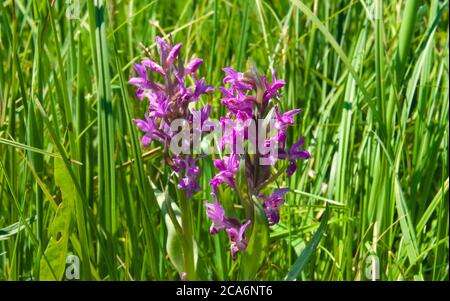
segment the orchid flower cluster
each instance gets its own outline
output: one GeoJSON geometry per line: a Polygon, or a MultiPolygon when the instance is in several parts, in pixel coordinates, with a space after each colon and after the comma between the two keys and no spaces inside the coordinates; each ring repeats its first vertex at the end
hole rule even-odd
{"type": "MultiPolygon", "coordinates": [[[[272,71],[272,77],[269,81],[265,75],[261,76],[253,69],[245,74],[229,68],[224,68],[225,76],[223,80],[224,87],[219,87],[222,94],[221,104],[228,110],[213,127],[219,127],[221,134],[217,145],[225,155],[220,159],[213,160],[217,173],[211,180],[213,203],[204,202],[208,218],[213,222],[209,232],[213,235],[224,229],[231,242],[231,256],[234,261],[238,252],[246,251],[249,241],[245,234],[254,217],[246,210],[246,220],[242,223],[237,219],[226,215],[225,210],[218,200],[219,188],[223,185],[237,191],[244,208],[253,208],[254,202],[260,200],[269,225],[276,225],[280,219],[280,208],[289,189],[281,188],[274,191],[268,197],[261,192],[285,172],[288,178],[296,172],[298,159],[308,159],[311,155],[302,148],[304,143],[303,136],[288,149],[286,141],[288,128],[295,123],[294,117],[301,111],[297,109],[283,112],[279,103],[280,91],[285,85],[284,81],[276,78],[276,73],[272,71]],[[273,167],[278,160],[287,161],[276,173],[272,173],[273,167]],[[251,126],[262,120],[265,125],[270,121],[271,128],[251,126]],[[245,152],[241,147],[244,142],[254,150],[245,152]]],[[[136,94],[140,101],[146,99],[149,103],[148,110],[143,119],[135,119],[135,124],[143,133],[141,141],[144,146],[148,146],[154,140],[164,145],[164,160],[178,177],[178,188],[185,191],[189,199],[200,190],[198,179],[200,170],[196,162],[205,155],[194,157],[190,154],[174,153],[171,149],[171,143],[177,134],[171,125],[174,121],[182,119],[188,123],[191,134],[202,134],[205,123],[210,127],[213,122],[209,118],[211,107],[207,105],[196,111],[190,104],[195,103],[200,97],[212,91],[214,87],[206,85],[204,78],[199,79],[195,74],[203,59],[197,58],[184,65],[180,56],[181,44],[167,43],[158,36],[156,40],[160,59],[158,63],[150,59],[145,59],[134,66],[138,76],[130,79],[129,83],[137,87],[136,94]]],[[[182,143],[191,144],[192,138],[182,143]]]]}
{"type": "Polygon", "coordinates": [[[208,105],[197,111],[189,107],[190,104],[196,102],[202,94],[206,94],[215,88],[205,85],[204,78],[198,79],[195,74],[203,60],[199,58],[194,59],[184,66],[180,55],[181,43],[174,45],[171,41],[168,45],[162,38],[156,37],[160,60],[159,64],[151,59],[143,59],[140,64],[133,64],[138,76],[130,79],[129,83],[137,87],[136,93],[139,100],[145,99],[149,101],[148,111],[144,116],[143,120],[139,119],[135,120],[135,124],[144,134],[141,141],[144,146],[149,145],[153,140],[158,141],[164,145],[165,161],[179,177],[178,189],[185,190],[190,199],[192,194],[200,190],[197,180],[199,173],[199,168],[195,165],[199,157],[195,158],[190,155],[171,154],[169,145],[175,133],[171,127],[172,122],[176,120],[184,120],[188,122],[190,129],[194,130],[192,125],[195,118],[199,119],[200,125],[209,118],[210,106],[208,105]],[[194,86],[187,86],[188,78],[193,78],[194,86]]]}
{"type": "Polygon", "coordinates": [[[245,73],[238,72],[230,68],[223,68],[226,75],[222,82],[230,87],[219,87],[223,97],[220,102],[227,108],[228,112],[220,121],[224,134],[220,142],[222,149],[228,149],[232,154],[213,161],[218,172],[210,181],[213,191],[214,204],[206,203],[208,217],[213,221],[210,231],[214,235],[219,229],[225,229],[231,241],[231,255],[235,260],[237,251],[244,251],[249,243],[244,237],[245,230],[250,223],[250,219],[241,225],[234,219],[229,218],[224,215],[224,209],[217,200],[218,187],[223,183],[235,190],[241,189],[236,181],[241,161],[243,161],[247,191],[247,202],[252,202],[252,196],[256,196],[263,200],[263,206],[269,225],[277,224],[280,219],[280,206],[285,202],[284,195],[289,191],[288,187],[276,190],[268,197],[258,192],[270,183],[271,175],[271,166],[275,164],[278,159],[289,161],[286,173],[289,178],[295,172],[298,159],[307,159],[311,156],[307,151],[302,149],[304,141],[303,137],[289,148],[286,147],[286,134],[288,127],[294,124],[294,116],[301,111],[297,109],[282,113],[276,101],[280,95],[279,91],[285,84],[284,80],[276,79],[276,73],[273,71],[271,83],[265,76],[261,77],[255,70],[245,73]],[[273,121],[274,132],[269,131],[265,128],[252,128],[250,124],[269,119],[273,121]],[[256,151],[252,156],[247,152],[243,153],[238,145],[244,141],[248,141],[256,151]],[[262,144],[276,151],[265,153],[253,144],[262,144]]]}

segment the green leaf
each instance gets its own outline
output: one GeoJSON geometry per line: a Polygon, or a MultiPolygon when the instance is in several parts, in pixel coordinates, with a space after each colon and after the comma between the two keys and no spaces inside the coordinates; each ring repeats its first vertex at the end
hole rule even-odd
{"type": "Polygon", "coordinates": [[[49,232],[51,237],[44,253],[48,261],[48,262],[41,258],[40,265],[40,280],[62,280],[65,271],[68,243],[70,237],[72,220],[74,209],[74,198],[76,195],[75,186],[62,160],[54,160],[55,182],[60,188],[62,195],[63,202],[59,205],[54,218],[49,228],[49,232]]]}
{"type": "Polygon", "coordinates": [[[326,229],[329,215],[328,209],[326,209],[319,227],[313,236],[311,240],[306,246],[300,255],[295,262],[285,279],[285,280],[290,281],[296,280],[296,279],[301,272],[309,261],[312,255],[316,249],[320,241],[322,236],[326,229]]]}
{"type": "MultiPolygon", "coordinates": [[[[184,259],[183,242],[185,238],[183,235],[181,227],[182,222],[181,219],[181,211],[175,202],[171,201],[169,194],[166,192],[155,191],[157,201],[162,213],[167,230],[167,236],[166,251],[171,262],[175,268],[179,273],[184,272],[184,259]]],[[[195,265],[197,265],[198,259],[198,248],[194,239],[193,243],[194,251],[194,257],[195,265]]]]}
{"type": "Polygon", "coordinates": [[[247,234],[246,237],[250,237],[249,243],[245,252],[242,253],[240,266],[241,274],[241,278],[245,280],[251,280],[255,278],[256,274],[261,266],[265,257],[266,257],[269,238],[269,228],[266,216],[264,210],[255,197],[254,199],[254,218],[252,222],[252,230],[250,235],[247,234]]]}
{"type": "MultiPolygon", "coordinates": [[[[0,241],[9,239],[9,238],[25,228],[24,224],[20,222],[17,222],[13,224],[3,228],[0,228],[0,241]]],[[[32,216],[26,220],[29,225],[36,221],[36,215],[32,216]]]]}

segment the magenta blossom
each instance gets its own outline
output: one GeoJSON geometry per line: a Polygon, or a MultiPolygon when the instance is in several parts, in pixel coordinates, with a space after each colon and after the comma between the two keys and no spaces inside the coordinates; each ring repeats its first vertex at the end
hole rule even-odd
{"type": "Polygon", "coordinates": [[[236,253],[239,251],[245,251],[249,241],[244,238],[244,234],[246,229],[251,222],[250,220],[249,220],[241,226],[240,222],[238,220],[225,216],[225,210],[218,202],[216,195],[212,193],[214,199],[214,203],[212,204],[205,201],[204,204],[208,218],[212,219],[212,224],[210,228],[210,232],[212,235],[217,234],[220,230],[225,229],[231,243],[231,255],[233,260],[236,260],[236,253]]]}
{"type": "Polygon", "coordinates": [[[213,193],[215,200],[213,204],[209,203],[205,201],[204,205],[207,209],[207,216],[212,220],[212,224],[210,228],[210,234],[214,234],[218,233],[221,229],[225,229],[227,225],[227,223],[225,217],[225,212],[222,206],[218,203],[217,198],[213,193]]]}
{"type": "MultiPolygon", "coordinates": [[[[198,78],[195,74],[203,59],[194,59],[184,66],[180,56],[181,43],[175,45],[166,43],[162,38],[156,37],[159,56],[159,63],[149,59],[143,59],[140,64],[133,64],[138,76],[130,78],[129,83],[136,87],[137,97],[141,100],[147,99],[149,103],[148,111],[145,115],[145,120],[135,119],[135,123],[144,134],[142,138],[142,145],[147,146],[153,141],[158,141],[164,145],[164,160],[175,172],[179,178],[178,188],[186,191],[187,196],[191,198],[192,194],[200,190],[197,180],[199,173],[199,169],[196,165],[197,158],[185,155],[181,157],[173,154],[169,151],[170,142],[175,134],[170,128],[172,121],[179,119],[187,120],[192,131],[194,116],[199,116],[202,124],[209,118],[210,109],[209,105],[196,111],[191,108],[190,104],[197,101],[201,96],[215,89],[211,86],[206,85],[204,78],[198,78]],[[194,81],[192,86],[186,85],[194,81]]],[[[182,141],[187,145],[190,141],[182,141]]]]}
{"type": "Polygon", "coordinates": [[[235,187],[235,182],[234,175],[238,172],[239,164],[239,158],[237,154],[233,154],[229,156],[224,156],[222,160],[218,159],[214,159],[214,165],[219,172],[218,174],[214,176],[210,183],[213,188],[214,192],[216,192],[217,188],[220,184],[225,183],[229,186],[233,188],[235,187]]]}
{"type": "Polygon", "coordinates": [[[184,177],[179,181],[178,188],[182,190],[186,190],[188,198],[191,198],[193,193],[198,192],[200,189],[199,185],[196,180],[199,174],[199,169],[196,165],[196,161],[202,157],[194,158],[189,155],[186,159],[182,160],[176,160],[174,171],[176,169],[180,170],[184,170],[184,177]]]}
{"type": "Polygon", "coordinates": [[[266,77],[267,76],[263,76],[262,80],[265,86],[266,90],[264,93],[264,101],[267,102],[273,98],[279,96],[279,90],[284,87],[285,83],[284,80],[277,80],[276,77],[276,72],[274,71],[272,75],[272,83],[267,82],[266,77]]]}
{"type": "Polygon", "coordinates": [[[224,96],[221,100],[221,102],[234,116],[239,117],[242,121],[252,117],[254,112],[254,105],[255,97],[246,95],[242,90],[238,90],[234,88],[231,88],[228,90],[220,86],[220,90],[224,96]]]}
{"type": "Polygon", "coordinates": [[[308,151],[302,149],[302,147],[304,143],[304,137],[301,137],[290,149],[286,150],[281,150],[278,156],[282,159],[288,159],[289,161],[289,165],[287,169],[287,176],[290,177],[296,171],[297,165],[296,161],[300,159],[309,159],[311,155],[308,151]]]}
{"type": "Polygon", "coordinates": [[[251,222],[251,220],[247,220],[244,224],[238,227],[235,227],[227,228],[226,231],[230,239],[231,243],[231,256],[233,260],[236,260],[236,253],[239,251],[245,251],[247,247],[249,241],[244,238],[244,234],[248,226],[251,222]]]}
{"type": "Polygon", "coordinates": [[[285,147],[286,133],[288,127],[294,124],[295,121],[293,117],[301,111],[300,109],[297,109],[286,112],[282,114],[280,114],[278,107],[279,106],[275,106],[275,119],[274,126],[277,131],[278,131],[275,140],[276,142],[280,143],[283,148],[285,147]]]}
{"type": "MultiPolygon", "coordinates": [[[[230,68],[223,68],[225,75],[223,82],[226,86],[219,88],[223,96],[221,102],[227,110],[226,115],[220,118],[220,124],[223,133],[219,145],[223,151],[231,150],[231,155],[220,160],[215,160],[214,163],[218,172],[209,183],[215,193],[220,184],[225,183],[233,189],[239,189],[236,185],[236,176],[239,164],[231,164],[227,161],[231,158],[243,160],[243,166],[244,178],[247,196],[243,196],[242,191],[239,197],[241,201],[246,197],[251,205],[253,196],[258,196],[264,200],[263,206],[270,225],[278,223],[280,219],[279,209],[284,200],[284,195],[287,191],[287,188],[276,190],[269,198],[258,193],[275,179],[271,169],[280,160],[288,160],[287,176],[291,176],[296,170],[297,159],[306,159],[310,157],[309,153],[301,148],[305,140],[300,140],[290,148],[286,147],[287,129],[295,124],[295,117],[301,109],[295,109],[284,112],[280,111],[280,107],[273,99],[282,97],[280,91],[285,85],[284,80],[276,78],[276,71],[272,72],[271,82],[266,75],[260,76],[253,67],[249,72],[239,72],[230,68]],[[262,119],[274,127],[267,129],[254,125],[262,119]],[[248,154],[241,153],[244,149],[244,144],[256,152],[248,154]],[[264,143],[265,149],[260,149],[260,142],[264,143]]],[[[233,228],[229,232],[236,237],[237,229],[233,228]]],[[[239,251],[239,244],[235,243],[232,248],[239,251]]],[[[247,202],[242,201],[243,207],[247,206],[247,202]]]]}
{"type": "Polygon", "coordinates": [[[264,201],[263,205],[266,216],[269,222],[269,225],[273,225],[278,223],[280,219],[280,212],[279,214],[280,207],[285,201],[284,196],[289,190],[289,188],[283,188],[276,190],[271,194],[269,198],[268,198],[263,194],[258,195],[258,197],[263,199],[264,201]]]}
{"type": "Polygon", "coordinates": [[[223,79],[223,83],[230,83],[232,87],[238,90],[251,90],[254,88],[245,76],[244,78],[244,74],[236,71],[231,68],[223,68],[222,70],[228,75],[223,79]]]}
{"type": "Polygon", "coordinates": [[[160,130],[157,126],[152,118],[150,118],[147,114],[144,116],[146,120],[135,119],[134,121],[136,125],[140,130],[144,132],[144,136],[142,137],[141,141],[144,146],[146,146],[150,144],[152,140],[156,140],[162,142],[163,142],[170,137],[165,133],[166,132],[160,130]]]}

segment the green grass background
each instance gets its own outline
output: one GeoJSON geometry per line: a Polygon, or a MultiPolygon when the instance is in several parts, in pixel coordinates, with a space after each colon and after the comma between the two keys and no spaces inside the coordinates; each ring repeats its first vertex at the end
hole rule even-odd
{"type": "MultiPolygon", "coordinates": [[[[288,135],[288,141],[295,141],[304,134],[311,157],[287,183],[280,179],[276,185],[290,187],[280,224],[272,229],[266,257],[256,276],[260,280],[283,280],[318,228],[327,204],[330,210],[327,230],[297,278],[303,280],[366,280],[371,268],[366,259],[378,258],[380,280],[448,280],[449,223],[448,180],[448,41],[448,1],[398,1],[362,0],[358,1],[282,0],[94,1],[79,0],[79,19],[67,18],[65,1],[1,0],[0,5],[0,280],[63,279],[67,253],[79,256],[81,264],[81,279],[118,280],[179,279],[179,275],[168,258],[166,247],[169,230],[158,204],[170,173],[155,146],[142,150],[132,119],[140,117],[145,109],[126,82],[133,72],[131,65],[149,53],[156,56],[155,36],[173,37],[174,41],[183,43],[182,58],[200,57],[205,60],[199,71],[211,85],[219,86],[223,75],[221,68],[228,66],[245,71],[250,61],[263,73],[274,67],[286,82],[281,103],[282,109],[302,108],[302,112],[288,135]]],[[[200,279],[237,280],[242,261],[231,262],[227,235],[209,236],[209,224],[202,202],[210,198],[208,183],[214,173],[211,158],[205,158],[201,164],[203,190],[190,201],[194,236],[198,244],[200,279]]],[[[220,104],[220,92],[216,92],[200,101],[213,105],[212,116],[218,118],[224,111],[220,104]]],[[[223,199],[230,203],[235,196],[232,191],[224,191],[223,199]]]]}

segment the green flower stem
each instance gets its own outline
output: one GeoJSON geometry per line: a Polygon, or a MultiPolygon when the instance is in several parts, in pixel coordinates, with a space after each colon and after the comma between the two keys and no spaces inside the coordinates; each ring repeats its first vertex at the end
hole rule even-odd
{"type": "Polygon", "coordinates": [[[188,199],[185,192],[181,192],[180,204],[181,210],[182,226],[184,237],[183,250],[185,270],[186,276],[186,280],[196,280],[196,276],[195,265],[193,237],[192,226],[192,216],[190,208],[188,199]]]}

